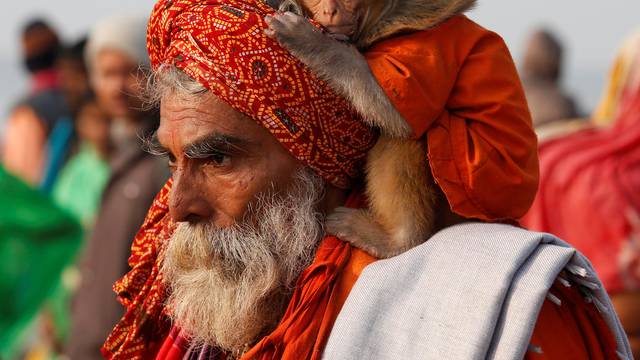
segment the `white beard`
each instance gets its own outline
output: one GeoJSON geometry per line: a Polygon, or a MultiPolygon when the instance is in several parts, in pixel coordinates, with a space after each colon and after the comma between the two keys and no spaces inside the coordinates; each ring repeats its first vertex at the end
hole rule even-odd
{"type": "Polygon", "coordinates": [[[308,170],[302,170],[285,195],[262,194],[248,207],[246,220],[229,228],[217,228],[209,223],[192,224],[186,223],[179,224],[168,245],[162,269],[170,294],[168,302],[174,322],[189,334],[194,344],[215,346],[227,351],[240,352],[276,326],[283,314],[291,294],[291,290],[301,272],[312,262],[316,247],[323,232],[319,214],[316,209],[318,201],[323,195],[323,183],[319,177],[308,170]]]}

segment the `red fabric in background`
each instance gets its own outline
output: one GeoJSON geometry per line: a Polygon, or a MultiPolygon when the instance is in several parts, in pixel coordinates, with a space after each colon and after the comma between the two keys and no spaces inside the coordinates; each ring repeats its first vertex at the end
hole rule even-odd
{"type": "Polygon", "coordinates": [[[532,208],[522,221],[523,225],[533,230],[550,232],[570,243],[590,259],[609,293],[640,289],[640,89],[624,95],[614,126],[606,129],[589,129],[541,144],[539,152],[541,169],[540,189],[532,208]]]}

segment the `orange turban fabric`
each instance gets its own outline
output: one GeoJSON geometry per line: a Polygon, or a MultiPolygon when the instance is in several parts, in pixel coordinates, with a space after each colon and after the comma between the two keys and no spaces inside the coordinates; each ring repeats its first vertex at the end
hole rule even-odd
{"type": "Polygon", "coordinates": [[[366,153],[375,141],[375,135],[359,119],[348,104],[298,60],[275,41],[264,35],[264,16],[275,11],[260,0],[161,0],[155,5],[148,28],[148,47],[152,65],[155,69],[166,63],[173,64],[206,87],[219,98],[265,127],[290,153],[335,186],[347,189],[353,178],[359,176],[366,153]]]}

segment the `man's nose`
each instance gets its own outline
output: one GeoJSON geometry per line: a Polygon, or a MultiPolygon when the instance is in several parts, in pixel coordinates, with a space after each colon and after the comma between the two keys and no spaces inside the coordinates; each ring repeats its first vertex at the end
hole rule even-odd
{"type": "Polygon", "coordinates": [[[213,213],[212,208],[203,193],[201,185],[199,187],[194,175],[180,171],[176,171],[173,176],[173,182],[169,202],[169,209],[172,219],[177,222],[190,222],[192,223],[204,221],[209,221],[213,213]]]}

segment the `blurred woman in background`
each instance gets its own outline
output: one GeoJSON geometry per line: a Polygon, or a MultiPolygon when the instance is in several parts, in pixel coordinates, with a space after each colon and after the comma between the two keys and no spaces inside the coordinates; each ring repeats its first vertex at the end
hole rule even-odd
{"type": "Polygon", "coordinates": [[[45,160],[43,177],[39,187],[46,193],[51,192],[61,170],[66,163],[76,150],[76,135],[74,123],[81,105],[90,94],[87,69],[84,60],[84,50],[86,43],[86,37],[62,49],[56,64],[56,68],[60,79],[59,89],[63,96],[65,105],[68,110],[68,115],[62,117],[57,120],[47,140],[47,151],[45,160]]]}

